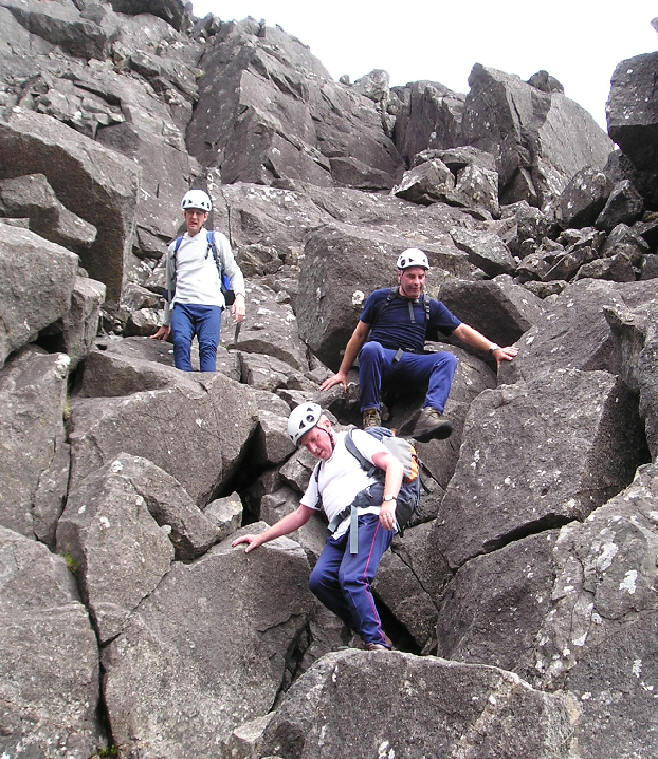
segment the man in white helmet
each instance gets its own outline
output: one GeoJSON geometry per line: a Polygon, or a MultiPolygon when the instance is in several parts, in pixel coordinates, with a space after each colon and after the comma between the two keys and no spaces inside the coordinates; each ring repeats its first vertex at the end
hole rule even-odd
{"type": "Polygon", "coordinates": [[[384,482],[366,470],[345,445],[346,432],[336,432],[318,404],[307,402],[294,408],[288,420],[288,433],[295,444],[304,446],[319,461],[297,509],[261,533],[244,535],[233,541],[233,547],[247,542],[246,553],[264,543],[293,532],[309,521],[314,512],[323,509],[328,519],[331,533],[309,579],[310,589],[324,605],[340,617],[350,629],[361,636],[368,650],[388,650],[392,646],[383,629],[370,587],[375,576],[382,556],[389,546],[396,529],[396,501],[402,482],[403,466],[382,442],[361,430],[353,430],[352,439],[362,455],[377,468],[385,472],[384,482]]]}
{"type": "Polygon", "coordinates": [[[423,353],[426,334],[438,330],[494,357],[498,366],[503,361],[512,360],[519,350],[514,347],[501,347],[467,324],[459,321],[443,303],[424,296],[425,278],[429,265],[425,253],[417,248],[408,248],[397,259],[398,287],[374,290],[366,300],[358,323],[349,340],[338,372],[323,383],[321,389],[325,391],[340,382],[347,391],[347,373],[358,355],[359,361],[359,377],[361,408],[364,428],[381,425],[381,391],[387,387],[427,388],[424,404],[413,432],[414,437],[421,442],[434,438],[447,438],[452,432],[451,422],[441,419],[458,362],[451,352],[423,353]]]}
{"type": "Polygon", "coordinates": [[[184,195],[181,206],[186,229],[186,234],[169,244],[166,260],[166,295],[164,323],[151,338],[165,341],[171,332],[174,346],[174,359],[176,367],[184,371],[193,371],[190,359],[191,343],[196,335],[199,343],[200,372],[215,372],[222,312],[226,305],[221,286],[221,271],[229,277],[235,296],[232,312],[236,322],[242,322],[245,314],[245,292],[243,275],[236,262],[228,239],[218,231],[206,232],[204,225],[213,206],[209,197],[203,190],[190,190],[184,195]]]}

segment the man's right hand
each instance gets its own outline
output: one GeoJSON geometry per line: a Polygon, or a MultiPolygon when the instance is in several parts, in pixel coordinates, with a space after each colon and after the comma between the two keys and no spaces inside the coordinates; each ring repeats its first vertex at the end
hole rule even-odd
{"type": "Polygon", "coordinates": [[[325,391],[337,384],[342,384],[345,392],[347,392],[347,375],[344,373],[339,371],[339,372],[330,377],[323,382],[321,386],[321,391],[325,391]]]}
{"type": "Polygon", "coordinates": [[[161,325],[155,334],[150,335],[150,339],[161,340],[166,340],[170,333],[170,325],[161,325]]]}

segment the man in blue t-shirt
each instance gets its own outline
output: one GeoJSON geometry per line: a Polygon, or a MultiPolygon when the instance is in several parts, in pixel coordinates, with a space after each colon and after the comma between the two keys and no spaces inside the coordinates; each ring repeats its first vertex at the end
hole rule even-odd
{"type": "Polygon", "coordinates": [[[487,352],[496,359],[498,367],[503,360],[511,360],[519,353],[516,347],[501,347],[467,324],[461,322],[439,301],[425,297],[424,292],[426,272],[429,266],[425,253],[417,248],[410,248],[401,253],[397,261],[398,287],[374,290],[366,300],[360,319],[347,344],[343,360],[338,372],[323,383],[321,389],[325,391],[339,383],[347,390],[347,373],[358,354],[361,407],[364,428],[381,425],[381,392],[383,387],[395,385],[412,388],[427,387],[425,401],[413,434],[421,443],[433,438],[447,438],[452,432],[452,423],[441,418],[457,366],[457,359],[447,351],[428,354],[423,353],[426,334],[438,329],[446,335],[453,335],[470,347],[487,352]]]}

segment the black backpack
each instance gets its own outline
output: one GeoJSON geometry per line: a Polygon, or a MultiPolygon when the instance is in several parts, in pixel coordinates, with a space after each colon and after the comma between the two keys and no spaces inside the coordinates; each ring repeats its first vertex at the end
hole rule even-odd
{"type": "MultiPolygon", "coordinates": [[[[364,431],[382,442],[385,446],[403,465],[403,479],[396,503],[396,519],[401,536],[420,506],[421,492],[420,462],[414,445],[404,438],[395,436],[387,427],[376,426],[367,428],[364,431]]],[[[353,440],[351,429],[347,434],[345,440],[346,448],[359,462],[368,475],[383,481],[385,477],[385,472],[368,461],[359,450],[353,440]]]]}

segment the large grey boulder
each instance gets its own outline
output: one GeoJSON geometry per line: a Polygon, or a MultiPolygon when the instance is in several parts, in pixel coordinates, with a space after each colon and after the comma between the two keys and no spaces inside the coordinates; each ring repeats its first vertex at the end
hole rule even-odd
{"type": "Polygon", "coordinates": [[[101,728],[97,720],[99,674],[97,642],[86,611],[79,599],[74,578],[63,559],[53,554],[43,545],[0,526],[0,622],[2,629],[0,640],[0,700],[2,704],[2,729],[0,733],[0,751],[4,757],[30,756],[51,759],[64,756],[74,759],[89,759],[101,742],[101,728]]]}
{"type": "Polygon", "coordinates": [[[570,755],[573,730],[571,720],[578,714],[578,707],[568,695],[544,693],[533,689],[515,675],[492,667],[459,664],[434,657],[420,657],[399,653],[385,654],[348,650],[324,656],[295,684],[282,704],[269,718],[251,726],[252,739],[238,753],[237,743],[229,742],[226,750],[236,757],[279,756],[294,759],[336,759],[344,755],[346,745],[357,747],[362,755],[408,759],[433,756],[467,756],[472,759],[511,758],[525,756],[547,759],[566,759],[570,755]]]}
{"type": "Polygon", "coordinates": [[[151,14],[159,17],[165,20],[175,28],[180,30],[183,22],[184,14],[184,3],[180,0],[109,0],[113,10],[123,13],[132,15],[151,14]]]}
{"type": "Polygon", "coordinates": [[[658,575],[655,558],[658,547],[658,534],[655,505],[658,494],[658,472],[656,464],[640,467],[632,484],[591,515],[584,524],[573,523],[563,528],[553,554],[553,587],[551,593],[551,609],[537,633],[536,686],[552,690],[569,690],[580,702],[583,716],[576,729],[580,750],[587,759],[616,759],[621,756],[648,756],[658,751],[658,727],[655,717],[656,673],[651,664],[658,654],[658,606],[655,590],[658,575]]]}
{"type": "Polygon", "coordinates": [[[0,524],[32,539],[36,532],[48,542],[61,508],[61,497],[47,504],[40,500],[44,490],[54,495],[47,483],[63,466],[68,474],[68,455],[65,445],[65,433],[63,421],[70,361],[65,354],[46,355],[34,348],[26,348],[0,370],[0,404],[3,412],[0,418],[0,446],[4,454],[0,457],[0,480],[3,484],[0,494],[0,524]]]}
{"type": "Polygon", "coordinates": [[[31,230],[36,234],[64,247],[77,246],[85,247],[93,243],[97,233],[96,229],[63,206],[57,198],[46,177],[41,174],[35,174],[0,181],[0,213],[9,217],[29,218],[31,230]]]}
{"type": "Polygon", "coordinates": [[[610,93],[606,107],[606,115],[609,135],[616,142],[635,169],[635,180],[640,191],[654,208],[658,200],[658,193],[656,189],[656,173],[658,169],[658,142],[656,135],[658,120],[658,100],[655,92],[654,79],[658,58],[658,53],[652,52],[621,61],[617,66],[612,76],[610,93]]]}
{"type": "Polygon", "coordinates": [[[204,165],[219,166],[224,182],[247,181],[271,184],[274,179],[285,177],[325,185],[346,182],[362,188],[379,176],[379,187],[392,187],[401,169],[401,161],[395,146],[384,132],[381,117],[372,101],[349,88],[333,82],[325,69],[299,41],[282,30],[247,19],[241,22],[222,24],[205,54],[202,63],[205,74],[199,83],[199,102],[187,135],[190,152],[204,165]],[[352,169],[345,174],[345,161],[352,163],[352,169]]]}
{"type": "Polygon", "coordinates": [[[529,379],[544,373],[553,373],[558,369],[573,368],[586,370],[605,369],[614,373],[621,372],[618,340],[611,336],[610,326],[605,318],[604,307],[634,309],[644,304],[650,304],[655,298],[655,289],[650,280],[637,282],[619,283],[596,280],[583,280],[567,286],[555,302],[546,306],[545,312],[518,342],[519,354],[514,361],[503,364],[499,372],[501,382],[512,383],[520,379],[529,379]]]}
{"type": "Polygon", "coordinates": [[[176,563],[159,585],[132,616],[129,626],[104,650],[103,663],[106,670],[104,694],[112,736],[122,755],[194,757],[219,755],[221,739],[241,723],[269,711],[290,682],[303,631],[316,604],[307,587],[309,565],[301,547],[284,537],[247,554],[225,541],[191,564],[176,563]]]}
{"type": "Polygon", "coordinates": [[[466,252],[471,262],[491,277],[501,274],[513,274],[516,263],[510,251],[504,241],[496,234],[482,230],[470,230],[456,227],[450,232],[457,248],[466,252]]]}
{"type": "Polygon", "coordinates": [[[448,487],[435,523],[436,549],[446,557],[452,568],[456,569],[473,556],[502,547],[519,535],[556,527],[572,520],[583,520],[594,510],[628,484],[644,454],[644,440],[635,398],[620,379],[603,371],[583,371],[572,369],[557,369],[530,381],[483,392],[473,403],[466,421],[457,469],[448,487]],[[511,447],[509,440],[520,441],[511,447]]]}
{"type": "Polygon", "coordinates": [[[169,529],[159,526],[149,511],[146,499],[123,470],[131,462],[119,457],[101,469],[92,473],[70,489],[67,505],[57,527],[57,553],[73,557],[82,595],[90,611],[101,643],[105,643],[120,633],[133,609],[155,589],[169,569],[174,557],[174,547],[169,539],[169,529]]]}
{"type": "MultiPolygon", "coordinates": [[[[242,351],[268,355],[280,360],[302,373],[309,370],[305,347],[298,334],[297,323],[290,304],[278,302],[275,292],[268,287],[253,283],[248,283],[246,297],[246,317],[240,329],[237,341],[231,340],[232,347],[242,351]]],[[[235,338],[235,327],[229,323],[226,328],[235,338]]]]}
{"type": "MultiPolygon", "coordinates": [[[[72,447],[72,484],[78,484],[91,472],[110,462],[121,452],[147,458],[177,480],[200,507],[236,473],[247,442],[257,424],[257,409],[250,389],[218,373],[188,376],[172,368],[168,371],[177,375],[174,380],[169,375],[164,383],[162,374],[153,373],[154,389],[137,389],[134,384],[135,372],[128,374],[127,394],[110,397],[73,398],[70,439],[72,447]]],[[[106,371],[119,378],[126,363],[117,356],[109,355],[106,364],[106,371]]]]}
{"type": "Polygon", "coordinates": [[[80,360],[86,357],[92,349],[99,330],[99,321],[100,309],[105,301],[106,287],[102,282],[85,277],[76,277],[71,299],[70,309],[63,316],[61,322],[61,337],[64,351],[70,356],[73,368],[78,364],[80,360]]]}
{"type": "Polygon", "coordinates": [[[396,118],[394,135],[395,143],[407,166],[411,165],[416,154],[428,148],[444,149],[453,147],[459,144],[459,136],[465,96],[454,92],[438,82],[426,81],[409,82],[406,86],[391,88],[401,103],[396,118]]]}
{"type": "Polygon", "coordinates": [[[18,23],[35,35],[60,48],[68,54],[85,59],[93,58],[102,59],[106,57],[110,40],[101,26],[90,18],[83,17],[72,0],[44,3],[31,1],[25,2],[18,0],[3,0],[3,4],[14,16],[18,23]]]}
{"type": "Polygon", "coordinates": [[[516,76],[475,64],[469,78],[470,91],[466,99],[462,123],[461,138],[463,143],[480,148],[496,156],[501,202],[506,203],[524,199],[539,207],[558,197],[573,175],[586,166],[601,170],[614,146],[590,115],[580,106],[558,92],[546,92],[524,82],[516,76]],[[562,138],[567,132],[573,137],[568,142],[562,138]]]}
{"type": "Polygon", "coordinates": [[[502,548],[467,561],[434,599],[438,606],[436,637],[438,655],[452,660],[473,663],[488,664],[513,671],[531,682],[536,677],[537,651],[537,632],[552,609],[553,565],[552,555],[559,534],[558,530],[548,529],[512,542],[502,548]]]}
{"type": "Polygon", "coordinates": [[[0,367],[11,353],[36,338],[41,330],[57,321],[69,312],[78,266],[78,257],[61,246],[49,242],[27,230],[5,224],[0,225],[0,367]]]}
{"type": "Polygon", "coordinates": [[[108,303],[116,304],[120,298],[126,257],[130,250],[135,218],[135,210],[140,170],[136,164],[48,116],[15,108],[0,120],[0,177],[9,178],[27,174],[44,174],[63,205],[97,229],[98,233],[93,245],[77,251],[90,276],[106,283],[108,303]]]}
{"type": "MultiPolygon", "coordinates": [[[[508,275],[499,275],[492,280],[472,281],[454,278],[446,279],[439,289],[438,298],[462,321],[469,324],[503,347],[513,344],[534,324],[540,319],[544,309],[542,301],[524,288],[514,283],[508,275]]],[[[487,357],[482,354],[481,358],[487,357]]]]}

